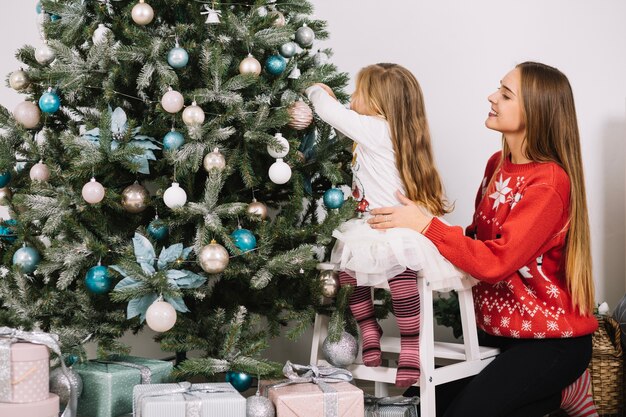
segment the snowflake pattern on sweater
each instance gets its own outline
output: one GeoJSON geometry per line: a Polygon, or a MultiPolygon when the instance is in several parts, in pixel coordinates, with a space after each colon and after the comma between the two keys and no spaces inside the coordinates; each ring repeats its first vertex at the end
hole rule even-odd
{"type": "Polygon", "coordinates": [[[513,164],[507,159],[500,163],[500,152],[489,160],[476,200],[476,210],[472,223],[464,233],[474,239],[468,239],[460,228],[447,225],[435,218],[426,233],[445,257],[480,281],[473,289],[478,326],[489,334],[517,338],[555,338],[580,336],[592,333],[598,325],[593,316],[582,316],[572,308],[570,296],[565,284],[564,265],[566,235],[569,212],[569,177],[556,163],[513,164]]]}

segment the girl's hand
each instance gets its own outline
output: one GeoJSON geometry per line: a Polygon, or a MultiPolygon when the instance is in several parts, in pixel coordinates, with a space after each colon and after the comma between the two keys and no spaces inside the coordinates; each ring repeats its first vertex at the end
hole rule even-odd
{"type": "Polygon", "coordinates": [[[336,99],[336,97],[334,93],[330,87],[325,84],[321,83],[316,83],[311,86],[318,86],[325,90],[332,98],[336,99]]]}
{"type": "Polygon", "coordinates": [[[396,191],[395,195],[403,205],[399,207],[384,207],[371,210],[372,217],[367,221],[373,229],[386,229],[398,227],[405,228],[409,228],[421,233],[425,230],[430,223],[433,217],[428,211],[411,200],[407,198],[400,192],[396,191]]]}

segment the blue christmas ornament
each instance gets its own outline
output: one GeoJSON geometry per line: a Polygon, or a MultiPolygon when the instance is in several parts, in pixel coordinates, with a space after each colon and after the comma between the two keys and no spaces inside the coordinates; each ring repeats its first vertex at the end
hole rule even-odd
{"type": "Polygon", "coordinates": [[[52,14],[50,16],[50,20],[53,22],[59,20],[60,18],[60,16],[52,14]]]}
{"type": "Polygon", "coordinates": [[[281,74],[285,71],[286,67],[286,60],[280,55],[273,55],[268,57],[265,63],[265,68],[268,73],[272,75],[277,76],[281,74]]]}
{"type": "Polygon", "coordinates": [[[32,273],[37,267],[41,259],[39,252],[35,248],[26,246],[19,249],[14,253],[12,261],[13,265],[17,266],[19,270],[23,273],[32,273]]]}
{"type": "Polygon", "coordinates": [[[156,218],[150,222],[147,228],[148,234],[154,239],[158,241],[165,239],[168,234],[168,228],[166,224],[161,220],[156,218]]]}
{"type": "Polygon", "coordinates": [[[0,239],[10,243],[14,243],[17,238],[14,228],[10,227],[17,225],[17,221],[14,219],[9,219],[3,222],[6,224],[0,226],[0,239]]]}
{"type": "Polygon", "coordinates": [[[189,60],[189,56],[187,52],[184,48],[178,46],[173,48],[169,51],[167,59],[170,66],[177,69],[182,68],[186,66],[189,60]]]}
{"type": "Polygon", "coordinates": [[[69,354],[71,355],[66,355],[64,359],[65,361],[66,366],[71,366],[78,362],[79,358],[77,355],[69,354]]]}
{"type": "Polygon", "coordinates": [[[106,266],[99,265],[93,267],[89,269],[85,277],[85,285],[89,291],[95,294],[104,294],[108,292],[111,286],[111,279],[108,270],[106,266]]]}
{"type": "Polygon", "coordinates": [[[239,228],[232,233],[231,236],[233,238],[235,246],[244,252],[252,250],[256,247],[256,239],[253,233],[247,229],[239,228]]]}
{"type": "Polygon", "coordinates": [[[5,171],[1,173],[0,174],[0,188],[2,188],[6,186],[10,181],[11,179],[11,175],[10,171],[5,171]]]}
{"type": "Polygon", "coordinates": [[[41,14],[42,12],[42,6],[40,2],[37,2],[36,7],[36,12],[37,14],[41,14]]]}
{"type": "Polygon", "coordinates": [[[337,209],[343,206],[344,200],[344,194],[342,190],[338,188],[331,188],[324,193],[323,197],[323,201],[325,206],[330,209],[337,209]]]}
{"type": "Polygon", "coordinates": [[[252,376],[243,372],[228,371],[225,378],[226,382],[230,383],[237,391],[241,392],[245,391],[251,387],[252,383],[252,376]]]}
{"type": "Polygon", "coordinates": [[[183,134],[174,130],[169,131],[163,138],[163,150],[176,150],[182,146],[185,142],[183,134]]]}
{"type": "Polygon", "coordinates": [[[60,107],[61,103],[58,95],[49,88],[48,92],[44,93],[39,100],[39,106],[42,111],[46,113],[53,113],[57,111],[60,107]]]}

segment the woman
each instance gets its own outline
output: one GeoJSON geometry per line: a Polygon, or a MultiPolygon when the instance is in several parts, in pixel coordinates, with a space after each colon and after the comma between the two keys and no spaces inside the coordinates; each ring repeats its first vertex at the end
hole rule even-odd
{"type": "Polygon", "coordinates": [[[503,149],[489,159],[477,197],[473,222],[466,230],[446,224],[398,193],[403,206],[372,209],[371,227],[377,229],[407,227],[422,233],[434,243],[444,257],[479,280],[473,291],[478,325],[487,335],[490,344],[500,347],[502,353],[476,377],[456,386],[458,393],[445,411],[443,402],[438,401],[438,412],[446,416],[501,416],[540,417],[561,407],[571,416],[597,415],[587,389],[590,380],[585,372],[591,357],[591,335],[598,326],[593,314],[594,292],[591,265],[589,229],[579,135],[572,91],[566,76],[556,69],[540,63],[526,62],[517,66],[503,78],[499,89],[488,98],[491,108],[485,125],[503,134],[503,149]]]}

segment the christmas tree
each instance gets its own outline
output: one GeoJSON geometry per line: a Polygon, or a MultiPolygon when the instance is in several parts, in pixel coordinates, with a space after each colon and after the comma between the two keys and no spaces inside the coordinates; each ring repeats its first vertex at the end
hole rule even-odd
{"type": "Polygon", "coordinates": [[[324,300],[317,264],[327,258],[332,230],[353,213],[356,203],[345,203],[337,185],[349,183],[350,144],[313,115],[302,90],[316,81],[330,85],[344,103],[347,77],[328,61],[331,50],[315,51],[316,40],[328,38],[324,22],[311,18],[312,6],[307,0],[258,0],[254,1],[124,0],[42,0],[35,11],[41,24],[42,44],[22,47],[16,55],[25,66],[8,75],[8,85],[24,94],[24,101],[11,112],[0,106],[0,197],[12,215],[0,227],[3,273],[0,283],[0,324],[59,334],[66,354],[85,358],[84,342],[97,342],[100,356],[129,351],[118,339],[127,331],[139,331],[146,323],[157,332],[163,350],[178,353],[184,375],[209,375],[231,369],[261,375],[271,374],[277,366],[263,359],[261,352],[290,323],[290,337],[296,337],[309,326],[316,311],[333,309],[324,300]],[[203,357],[185,360],[185,352],[200,350],[203,357]]]}

